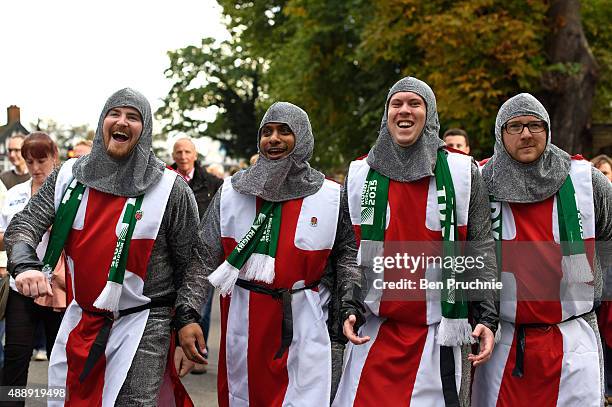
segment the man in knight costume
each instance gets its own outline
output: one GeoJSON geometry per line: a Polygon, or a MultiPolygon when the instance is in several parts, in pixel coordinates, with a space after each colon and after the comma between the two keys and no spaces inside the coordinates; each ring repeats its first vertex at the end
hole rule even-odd
{"type": "MultiPolygon", "coordinates": [[[[349,216],[360,242],[357,262],[365,269],[367,283],[365,301],[368,313],[358,335],[371,340],[361,345],[349,344],[344,371],[333,405],[338,407],[351,406],[457,406],[467,404],[471,362],[477,366],[487,361],[494,345],[494,335],[498,321],[493,292],[488,290],[479,301],[469,302],[465,292],[448,290],[448,295],[426,295],[417,289],[407,289],[401,298],[389,290],[381,290],[375,280],[387,282],[392,277],[387,268],[381,273],[374,270],[373,263],[383,255],[393,257],[393,244],[417,242],[419,249],[432,243],[453,250],[453,242],[469,241],[472,250],[480,250],[485,260],[481,269],[464,272],[462,277],[452,268],[420,267],[413,275],[431,282],[462,278],[494,281],[496,277],[493,242],[490,233],[489,209],[486,190],[475,162],[467,155],[446,148],[440,138],[435,96],[427,84],[415,78],[405,77],[389,90],[378,138],[368,155],[351,163],[346,183],[349,216]],[[480,351],[468,355],[467,344],[480,341],[480,351]],[[467,321],[470,316],[474,327],[467,321]]],[[[358,328],[359,322],[354,316],[345,323],[345,331],[358,328]]]]}
{"type": "Polygon", "coordinates": [[[356,243],[349,219],[343,216],[340,184],[325,179],[323,174],[310,167],[308,161],[313,154],[314,139],[307,113],[291,103],[279,102],[272,105],[263,117],[258,135],[258,146],[260,157],[254,165],[225,180],[221,190],[216,194],[201,223],[201,239],[203,243],[204,274],[221,291],[221,312],[222,328],[218,383],[219,406],[247,405],[262,406],[292,405],[297,406],[329,405],[332,382],[332,356],[330,336],[326,322],[329,299],[339,305],[339,311],[347,317],[352,314],[362,319],[363,307],[356,296],[360,291],[360,273],[355,263],[356,243]]]}
{"type": "Polygon", "coordinates": [[[607,178],[580,156],[571,156],[551,143],[550,118],[543,105],[530,94],[523,93],[511,98],[502,105],[496,117],[494,155],[483,164],[482,173],[491,199],[493,235],[501,244],[498,259],[501,264],[502,295],[500,304],[501,338],[490,361],[475,373],[472,400],[473,406],[512,406],[527,405],[550,406],[603,406],[603,390],[602,350],[593,308],[602,291],[602,272],[610,263],[609,243],[612,239],[612,188],[607,178]],[[605,244],[595,247],[596,240],[605,244]]]}
{"type": "MultiPolygon", "coordinates": [[[[22,212],[16,215],[5,234],[10,270],[21,294],[35,297],[48,294],[48,270],[52,270],[63,250],[66,255],[68,304],[49,363],[49,386],[65,387],[70,405],[123,405],[156,406],[160,396],[166,402],[174,397],[159,391],[179,382],[171,362],[173,353],[171,333],[172,310],[175,309],[174,323],[184,344],[185,354],[195,361],[196,342],[204,349],[197,312],[203,299],[198,292],[190,292],[189,287],[202,285],[191,261],[197,234],[198,213],[194,197],[185,181],[157,159],[152,151],[152,117],[149,103],[142,94],[128,88],[115,92],[107,101],[101,113],[91,153],[78,159],[69,160],[58,170],[54,171],[22,212]],[[35,249],[42,236],[52,226],[52,232],[44,259],[36,257],[35,249]]],[[[190,401],[183,389],[178,389],[173,403],[189,405],[190,401]]]]}

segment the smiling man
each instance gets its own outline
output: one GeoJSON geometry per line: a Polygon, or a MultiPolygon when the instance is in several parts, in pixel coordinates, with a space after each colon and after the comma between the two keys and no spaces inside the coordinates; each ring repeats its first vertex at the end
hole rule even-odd
{"type": "MultiPolygon", "coordinates": [[[[167,364],[168,352],[172,352],[170,327],[174,308],[174,321],[186,355],[191,359],[203,362],[195,347],[196,341],[203,352],[205,344],[198,323],[198,312],[204,293],[188,289],[196,285],[193,263],[198,219],[196,203],[186,183],[156,158],[152,151],[152,118],[149,102],[137,91],[127,88],[114,93],[107,101],[101,113],[91,153],[80,158],[67,161],[59,170],[54,171],[23,211],[14,217],[5,234],[10,271],[15,278],[17,287],[23,295],[35,297],[49,295],[48,269],[52,270],[63,249],[67,258],[69,303],[58,334],[49,365],[49,385],[67,389],[70,405],[124,405],[157,406],[164,373],[170,374],[173,367],[167,364]],[[42,236],[52,226],[52,234],[43,262],[38,260],[35,249],[42,236]]],[[[173,397],[163,388],[163,397],[173,397]]]]}
{"type": "Polygon", "coordinates": [[[341,210],[341,187],[311,167],[308,162],[313,153],[314,140],[308,116],[301,108],[287,102],[279,102],[272,105],[263,117],[258,134],[259,159],[250,167],[225,180],[222,188],[216,195],[201,223],[201,237],[205,262],[204,274],[221,292],[222,331],[218,383],[219,406],[249,405],[258,406],[298,406],[329,405],[332,376],[332,361],[331,340],[337,336],[336,318],[330,317],[330,332],[326,325],[328,304],[331,296],[332,309],[340,308],[346,316],[357,315],[361,318],[362,308],[354,293],[359,293],[360,273],[355,263],[356,245],[350,223],[341,210]]]}
{"type": "MultiPolygon", "coordinates": [[[[350,337],[356,330],[363,339],[372,339],[362,344],[352,340],[347,350],[345,369],[333,405],[338,407],[351,406],[456,406],[467,402],[470,372],[467,360],[478,366],[487,361],[492,351],[497,320],[497,313],[492,292],[478,302],[468,303],[466,296],[456,292],[453,299],[450,294],[425,301],[425,293],[417,290],[398,291],[377,289],[381,280],[392,282],[395,277],[388,269],[378,273],[372,268],[375,256],[396,256],[398,244],[409,243],[419,251],[435,242],[471,241],[472,249],[480,248],[487,259],[482,270],[470,270],[471,275],[487,281],[495,280],[495,264],[490,231],[489,210],[486,191],[476,165],[470,157],[446,150],[440,137],[435,95],[427,84],[415,78],[407,77],[397,82],[390,90],[386,100],[378,138],[368,155],[350,163],[346,184],[349,216],[360,242],[358,262],[366,272],[365,302],[368,312],[365,322],[352,316],[344,324],[344,333],[350,337]],[[468,355],[464,346],[480,340],[480,353],[468,355]],[[470,326],[468,319],[469,314],[475,326],[470,326]]],[[[455,275],[454,269],[420,268],[413,270],[416,281],[423,278],[433,282],[455,275]]]]}
{"type": "Polygon", "coordinates": [[[543,105],[530,94],[522,93],[507,100],[501,107],[496,117],[494,156],[484,163],[482,173],[490,195],[495,236],[502,242],[500,253],[502,264],[501,338],[489,363],[476,371],[472,399],[472,406],[512,406],[527,405],[548,406],[603,405],[601,346],[593,307],[602,290],[602,273],[610,264],[609,243],[612,239],[612,188],[609,181],[580,156],[572,157],[551,143],[552,135],[549,116],[543,105]],[[595,249],[594,241],[605,242],[595,249]]]}

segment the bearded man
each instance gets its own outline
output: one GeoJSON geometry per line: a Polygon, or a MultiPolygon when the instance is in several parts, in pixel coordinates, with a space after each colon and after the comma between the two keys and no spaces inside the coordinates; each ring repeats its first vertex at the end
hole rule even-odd
{"type": "Polygon", "coordinates": [[[580,156],[572,157],[552,144],[549,115],[542,104],[530,94],[522,93],[511,98],[502,105],[496,117],[494,156],[484,163],[482,171],[491,199],[494,238],[502,243],[500,252],[503,288],[501,299],[501,338],[488,365],[476,370],[472,398],[473,406],[512,406],[525,405],[550,406],[602,406],[602,350],[593,308],[602,290],[602,272],[610,263],[609,243],[612,239],[612,187],[607,179],[580,156]],[[608,247],[600,246],[595,250],[595,241],[607,242],[608,247]]]}
{"type": "MultiPolygon", "coordinates": [[[[171,333],[171,310],[176,309],[174,320],[189,356],[196,353],[194,343],[204,344],[198,324],[198,310],[203,298],[187,288],[197,283],[191,264],[198,219],[196,202],[186,182],[156,158],[151,148],[152,117],[149,103],[143,95],[127,87],[116,92],[107,101],[101,113],[91,153],[80,158],[67,161],[59,170],[54,171],[23,211],[15,216],[5,234],[10,271],[15,278],[18,290],[25,296],[37,297],[49,294],[48,270],[52,270],[64,249],[70,278],[66,278],[69,303],[54,346],[49,365],[49,386],[66,387],[69,405],[132,405],[153,406],[157,404],[166,368],[172,371],[171,333]],[[52,226],[52,233],[44,259],[39,261],[35,249],[44,233],[52,226]]],[[[178,393],[177,403],[191,403],[183,390],[178,393]]]]}
{"type": "Polygon", "coordinates": [[[355,263],[356,245],[350,221],[341,210],[341,187],[311,167],[308,162],[313,153],[314,139],[307,113],[291,103],[279,102],[272,105],[263,117],[258,135],[259,158],[255,164],[227,179],[215,197],[201,223],[205,271],[210,282],[220,290],[222,328],[218,383],[219,405],[294,406],[329,405],[332,382],[330,334],[326,325],[328,300],[340,301],[339,308],[344,316],[356,315],[361,319],[362,307],[356,295],[360,292],[360,273],[355,263]],[[339,288],[334,290],[334,278],[339,288]]]}
{"type": "MultiPolygon", "coordinates": [[[[402,292],[380,289],[381,281],[387,282],[394,277],[387,268],[381,274],[372,266],[383,255],[393,257],[400,250],[411,251],[443,246],[449,249],[456,247],[453,242],[470,241],[473,250],[479,249],[485,259],[481,270],[470,270],[471,277],[494,282],[496,276],[486,191],[475,162],[467,155],[447,150],[439,136],[439,126],[434,93],[426,83],[415,78],[407,77],[395,83],[388,93],[378,138],[368,155],[351,163],[346,183],[350,217],[360,244],[357,262],[366,268],[367,292],[365,303],[368,309],[367,319],[358,331],[362,338],[371,340],[361,345],[349,344],[344,371],[333,406],[456,406],[467,403],[470,369],[468,360],[477,366],[487,361],[493,348],[497,317],[493,292],[485,292],[488,297],[468,305],[466,293],[457,291],[442,296],[416,288],[402,292]],[[480,353],[468,355],[460,346],[471,343],[480,339],[480,353]],[[393,251],[394,242],[407,245],[393,251]],[[468,319],[471,315],[475,328],[471,328],[468,319]]],[[[419,267],[405,277],[432,282],[447,282],[461,276],[451,267],[447,269],[419,267]]],[[[361,323],[353,316],[345,323],[344,332],[348,334],[361,323]]]]}

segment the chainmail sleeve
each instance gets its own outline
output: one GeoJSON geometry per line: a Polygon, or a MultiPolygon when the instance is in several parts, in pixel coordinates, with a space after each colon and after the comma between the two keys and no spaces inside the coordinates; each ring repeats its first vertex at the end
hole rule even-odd
{"type": "Polygon", "coordinates": [[[36,253],[36,248],[45,233],[52,224],[55,218],[55,208],[54,204],[55,186],[59,169],[56,169],[51,173],[38,191],[29,201],[23,210],[13,217],[5,233],[4,238],[8,260],[8,270],[14,277],[22,272],[33,269],[42,270],[42,265],[36,253]]]}
{"type": "MultiPolygon", "coordinates": [[[[487,189],[476,164],[472,162],[471,173],[471,188],[468,219],[467,239],[468,243],[466,255],[483,257],[484,267],[479,269],[475,267],[467,271],[466,275],[468,280],[472,281],[476,279],[489,282],[497,280],[497,268],[495,252],[495,245],[491,231],[490,208],[487,189]]],[[[499,318],[498,306],[496,301],[497,292],[493,290],[478,290],[470,292],[470,309],[474,322],[484,324],[495,334],[499,318]]]]}
{"type": "Polygon", "coordinates": [[[166,207],[160,228],[159,234],[149,260],[148,273],[144,291],[150,298],[166,291],[167,283],[171,283],[177,294],[175,322],[182,321],[181,327],[191,322],[197,322],[199,314],[188,309],[180,307],[182,298],[189,297],[191,301],[195,303],[199,300],[197,296],[191,293],[190,282],[195,269],[193,265],[194,261],[193,252],[197,242],[198,207],[192,192],[182,178],[176,176],[166,207]],[[172,270],[172,281],[168,281],[164,273],[167,268],[167,260],[172,270]]]}
{"type": "MultiPolygon", "coordinates": [[[[210,284],[207,278],[223,260],[223,251],[220,232],[220,205],[221,187],[209,205],[199,224],[199,230],[190,230],[195,239],[191,254],[191,261],[182,286],[178,293],[177,304],[177,310],[194,317],[199,313],[200,306],[208,299],[210,284]]],[[[178,320],[174,322],[179,328],[191,322],[178,320]]],[[[196,219],[192,224],[197,228],[198,223],[196,219]]]]}

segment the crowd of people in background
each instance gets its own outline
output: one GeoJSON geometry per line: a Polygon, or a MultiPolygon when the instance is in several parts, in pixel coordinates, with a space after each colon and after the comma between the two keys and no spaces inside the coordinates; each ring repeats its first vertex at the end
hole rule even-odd
{"type": "MultiPolygon", "coordinates": [[[[1,386],[26,386],[30,360],[47,360],[50,356],[67,306],[70,302],[70,292],[67,299],[66,267],[64,255],[60,257],[51,273],[47,290],[53,295],[31,298],[21,295],[17,290],[14,279],[7,274],[7,258],[5,252],[0,251],[0,275],[3,280],[4,290],[0,291],[0,310],[4,311],[0,318],[0,335],[3,339],[0,348],[0,363],[3,367],[1,386]]],[[[36,195],[49,175],[61,164],[57,146],[50,135],[40,132],[34,132],[28,135],[17,134],[7,140],[7,153],[13,168],[0,173],[0,250],[4,250],[4,233],[14,216],[24,210],[31,198],[36,195]]],[[[186,182],[195,199],[200,220],[206,215],[209,222],[217,228],[209,233],[221,236],[223,225],[219,226],[220,210],[238,219],[242,215],[239,209],[232,209],[231,205],[223,206],[215,197],[224,185],[224,180],[248,166],[253,167],[260,157],[258,153],[250,157],[248,164],[227,167],[219,163],[203,164],[207,157],[200,157],[192,140],[187,137],[178,137],[174,142],[171,156],[173,161],[169,166],[173,170],[186,182]],[[211,204],[215,210],[206,211],[211,204]]],[[[288,117],[285,121],[300,129],[305,134],[295,134],[292,148],[303,154],[302,160],[304,165],[309,168],[307,161],[312,153],[313,136],[309,126],[307,115],[299,108],[291,104],[281,105],[277,104],[266,115],[288,117]],[[292,123],[301,120],[305,123],[292,123]]],[[[470,155],[470,140],[466,131],[459,128],[452,128],[445,131],[440,140],[437,131],[422,137],[438,149],[437,143],[444,143],[450,152],[462,155],[470,155]]],[[[177,373],[181,377],[188,373],[199,374],[206,372],[208,353],[196,348],[198,342],[194,342],[194,354],[187,354],[181,346],[176,348],[177,373]],[[194,367],[189,361],[196,362],[194,367]]],[[[198,324],[203,334],[203,343],[208,343],[214,289],[213,285],[208,284],[205,291],[201,294],[204,301],[199,309],[198,324]]],[[[378,319],[359,320],[361,312],[353,310],[352,318],[346,319],[353,324],[344,329],[344,333],[355,344],[365,343],[370,338],[365,339],[356,335],[352,336],[354,323],[363,324],[366,332],[375,324],[378,330],[385,322],[378,319]]],[[[341,383],[335,382],[333,386],[341,385],[336,405],[345,405],[342,400],[349,400],[353,403],[362,394],[354,383],[348,383],[351,377],[348,373],[341,383]]],[[[397,93],[401,94],[417,92],[419,96],[435,106],[435,97],[426,85],[421,89],[412,83],[404,84],[398,82],[398,90],[390,94],[390,99],[397,93]]],[[[602,172],[612,183],[612,159],[606,155],[598,155],[591,160],[592,167],[602,172]]],[[[486,314],[486,309],[478,312],[477,320],[482,319],[483,328],[475,335],[491,341],[495,332],[496,321],[490,323],[482,316],[486,314]]],[[[81,140],[74,144],[71,156],[76,158],[88,155],[92,150],[93,145],[91,140],[81,140]]],[[[393,170],[388,168],[388,157],[383,155],[377,158],[381,169],[385,171],[389,170],[391,180],[399,183],[406,182],[400,173],[393,175],[393,170]]],[[[261,175],[254,170],[243,172],[252,178],[243,180],[242,188],[246,191],[256,187],[261,175]]],[[[111,106],[105,113],[112,117],[116,114],[116,121],[123,120],[119,115],[126,115],[127,121],[131,120],[129,111],[124,112],[121,103],[117,102],[115,107],[111,106]]],[[[209,258],[205,263],[209,274],[222,268],[222,258],[209,258]]],[[[381,134],[373,151],[385,148],[385,143],[392,145],[393,141],[392,137],[381,130],[381,134]]],[[[38,258],[42,259],[49,241],[48,229],[37,249],[38,258]]],[[[305,198],[301,195],[296,198],[292,190],[279,197],[273,196],[271,200],[284,201],[305,198]]],[[[311,184],[312,180],[304,178],[300,188],[318,190],[324,182],[321,173],[321,182],[315,187],[311,184]]],[[[231,255],[232,251],[222,246],[220,240],[214,242],[214,253],[226,251],[225,255],[231,255]]],[[[339,256],[340,248],[332,241],[324,248],[331,252],[333,256],[339,256]]],[[[352,230],[349,223],[341,225],[340,216],[337,221],[324,226],[334,231],[342,225],[352,230]]],[[[256,168],[266,169],[266,165],[273,169],[276,164],[264,157],[256,168]]],[[[274,123],[270,129],[270,134],[289,132],[293,133],[291,129],[276,128],[274,123]]],[[[337,181],[344,182],[345,173],[338,172],[328,175],[337,181]]],[[[241,282],[243,289],[259,292],[263,291],[249,283],[241,282]]],[[[262,126],[264,133],[277,119],[264,119],[262,126]]],[[[483,363],[490,355],[481,356],[470,355],[473,362],[483,363]]],[[[426,122],[437,123],[437,118],[429,111],[426,122]]],[[[246,205],[238,195],[231,195],[238,205],[246,205]]],[[[507,123],[502,123],[497,130],[508,132],[507,123]]],[[[380,356],[370,354],[363,357],[362,364],[371,358],[380,356]]],[[[519,123],[521,135],[528,124],[519,123]]],[[[357,205],[360,197],[355,194],[356,201],[347,203],[351,205],[357,205]]],[[[530,121],[528,131],[538,131],[530,121]]],[[[194,322],[187,318],[183,327],[188,326],[194,322]]],[[[398,171],[404,171],[399,165],[404,158],[398,158],[398,171]]],[[[482,210],[486,215],[489,211],[488,203],[482,210]]],[[[399,100],[397,109],[402,109],[403,100],[399,100]]],[[[326,395],[319,394],[322,402],[326,402],[326,395]]],[[[189,331],[193,338],[197,337],[197,331],[189,331]]],[[[355,167],[353,177],[357,176],[360,170],[355,167]]],[[[226,282],[219,280],[217,287],[223,286],[226,282]]],[[[359,356],[358,351],[354,350],[353,359],[359,356]]],[[[436,155],[430,155],[433,164],[436,160],[436,155]]],[[[340,207],[332,206],[333,211],[340,211],[340,207]]],[[[393,102],[385,108],[394,109],[393,102]]],[[[246,226],[250,226],[250,220],[244,220],[246,226]]],[[[236,235],[234,240],[239,241],[242,236],[236,235]]],[[[224,304],[224,311],[228,310],[229,304],[224,304]]],[[[279,349],[280,355],[288,349],[279,349]]],[[[323,368],[328,361],[321,360],[323,368]]],[[[261,139],[265,138],[267,134],[261,133],[261,139]]],[[[612,351],[609,347],[612,343],[607,343],[611,356],[612,351]]],[[[333,284],[345,284],[342,280],[333,284]]],[[[274,155],[273,147],[268,154],[274,155]]],[[[368,168],[361,174],[365,177],[368,168]]],[[[451,172],[456,170],[452,163],[451,172]]],[[[319,226],[319,232],[323,227],[322,222],[319,226]]],[[[452,158],[460,162],[462,158],[452,158]]],[[[462,224],[467,225],[467,217],[462,224]]],[[[350,349],[358,349],[354,346],[350,345],[350,349]]],[[[316,397],[315,392],[308,397],[316,397]]],[[[270,193],[264,186],[264,192],[270,193]]],[[[314,221],[316,226],[317,218],[313,217],[314,221]]],[[[473,233],[469,227],[467,233],[473,233]]],[[[364,179],[359,179],[362,186],[364,179]]],[[[329,185],[330,191],[335,187],[329,185]]],[[[608,385],[612,387],[612,379],[608,385]]],[[[371,158],[373,164],[376,158],[371,158]]],[[[358,223],[352,226],[362,226],[358,223]]],[[[483,189],[482,196],[486,195],[483,189]]]]}

